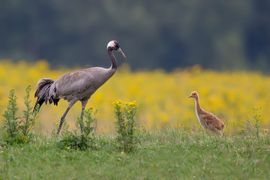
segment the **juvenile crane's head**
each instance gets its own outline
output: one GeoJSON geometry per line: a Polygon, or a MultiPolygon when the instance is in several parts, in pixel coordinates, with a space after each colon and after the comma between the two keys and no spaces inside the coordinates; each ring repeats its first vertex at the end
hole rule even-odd
{"type": "Polygon", "coordinates": [[[199,95],[198,96],[198,92],[194,91],[190,94],[189,98],[191,98],[198,99],[199,95]]]}
{"type": "Polygon", "coordinates": [[[124,58],[125,60],[126,58],[126,56],[120,47],[119,43],[115,40],[111,40],[107,45],[107,50],[111,51],[115,50],[113,51],[117,51],[121,53],[121,54],[124,58]]]}

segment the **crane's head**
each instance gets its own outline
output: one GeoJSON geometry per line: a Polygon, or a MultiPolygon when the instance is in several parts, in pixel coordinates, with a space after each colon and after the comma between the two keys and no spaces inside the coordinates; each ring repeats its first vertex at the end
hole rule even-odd
{"type": "Polygon", "coordinates": [[[126,56],[120,47],[119,43],[115,40],[111,40],[107,45],[107,49],[110,51],[114,51],[112,50],[120,52],[121,54],[124,58],[125,60],[126,58],[126,56]]]}
{"type": "Polygon", "coordinates": [[[198,99],[199,95],[198,96],[198,92],[194,91],[190,94],[189,98],[191,98],[198,99]]]}

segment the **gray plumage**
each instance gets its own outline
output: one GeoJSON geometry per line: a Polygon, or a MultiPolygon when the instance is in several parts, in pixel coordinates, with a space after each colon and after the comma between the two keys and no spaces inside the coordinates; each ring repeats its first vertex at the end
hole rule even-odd
{"type": "Polygon", "coordinates": [[[67,109],[62,116],[59,125],[58,129],[57,134],[59,134],[66,115],[72,106],[78,101],[82,102],[82,107],[80,127],[82,132],[83,126],[82,122],[84,114],[84,110],[87,103],[92,94],[110,78],[115,72],[117,68],[115,57],[112,51],[119,51],[125,58],[125,55],[119,46],[119,43],[114,40],[108,43],[107,48],[108,53],[111,60],[111,67],[108,68],[96,67],[89,68],[76,71],[65,74],[61,77],[55,81],[51,79],[45,78],[39,80],[35,94],[35,97],[38,97],[35,105],[34,110],[37,110],[38,105],[40,108],[44,102],[47,104],[47,102],[57,105],[60,99],[64,99],[68,101],[69,105],[67,109]]]}

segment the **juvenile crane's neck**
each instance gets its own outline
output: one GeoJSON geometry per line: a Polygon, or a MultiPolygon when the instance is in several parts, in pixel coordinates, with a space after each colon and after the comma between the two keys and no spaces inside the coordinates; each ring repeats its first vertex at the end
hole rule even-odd
{"type": "Polygon", "coordinates": [[[111,49],[106,50],[108,51],[109,56],[111,60],[111,65],[110,69],[116,70],[117,68],[116,58],[115,57],[111,49]]]}
{"type": "Polygon", "coordinates": [[[203,111],[200,106],[199,99],[200,98],[195,98],[195,109],[197,112],[198,113],[202,112],[203,111]]]}

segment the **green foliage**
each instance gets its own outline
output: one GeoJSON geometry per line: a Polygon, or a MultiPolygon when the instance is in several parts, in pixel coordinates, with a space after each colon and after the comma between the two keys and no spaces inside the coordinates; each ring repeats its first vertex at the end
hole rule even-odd
{"type": "Polygon", "coordinates": [[[25,95],[24,100],[25,108],[26,108],[23,112],[23,116],[24,114],[22,121],[20,122],[21,126],[22,132],[25,136],[29,136],[30,132],[32,129],[34,125],[38,112],[38,111],[33,110],[33,107],[32,109],[30,98],[31,86],[28,86],[26,89],[26,97],[25,95]]]}
{"type": "Polygon", "coordinates": [[[81,150],[85,150],[89,148],[90,146],[89,142],[90,143],[89,139],[88,139],[84,136],[75,132],[69,132],[69,131],[64,134],[62,139],[58,142],[57,141],[57,145],[60,149],[64,149],[68,150],[70,149],[81,150]]]}
{"type": "MultiPolygon", "coordinates": [[[[94,133],[95,129],[94,124],[96,121],[95,117],[96,111],[92,109],[86,109],[84,113],[84,121],[82,122],[83,124],[83,130],[82,135],[91,139],[95,138],[94,137],[94,133]]],[[[82,120],[79,118],[77,120],[77,127],[79,126],[79,122],[82,120]]]]}
{"type": "Polygon", "coordinates": [[[16,100],[17,98],[15,94],[15,90],[13,89],[12,89],[9,94],[9,100],[8,105],[6,111],[5,110],[3,117],[4,115],[3,127],[5,131],[7,137],[11,138],[15,138],[18,134],[19,130],[19,126],[17,114],[18,109],[16,100]]]}
{"type": "Polygon", "coordinates": [[[251,119],[247,121],[247,130],[249,135],[254,136],[257,138],[260,138],[262,131],[261,124],[262,118],[261,113],[261,109],[259,108],[255,108],[253,111],[251,119]]]}
{"type": "Polygon", "coordinates": [[[119,101],[118,101],[114,103],[115,115],[116,119],[117,135],[117,145],[119,150],[126,153],[131,152],[134,148],[136,144],[136,138],[134,133],[135,129],[135,119],[136,109],[137,111],[136,103],[127,103],[119,101]]]}
{"type": "MultiPolygon", "coordinates": [[[[94,116],[96,112],[91,109],[87,109],[84,113],[83,127],[83,131],[79,133],[78,132],[77,130],[71,132],[67,130],[64,131],[62,137],[62,138],[57,144],[59,148],[64,149],[71,149],[86,150],[90,148],[95,150],[96,146],[94,131],[94,122],[96,121],[94,116]]],[[[79,129],[79,124],[81,121],[80,117],[78,117],[76,125],[77,125],[77,129],[79,129]]]]}
{"type": "Polygon", "coordinates": [[[4,119],[3,121],[3,125],[2,129],[3,129],[2,137],[3,141],[7,143],[8,144],[15,144],[26,143],[30,141],[33,136],[32,132],[31,131],[34,125],[37,116],[37,112],[32,110],[30,98],[31,87],[29,85],[26,89],[26,95],[24,99],[24,103],[26,108],[23,112],[23,116],[21,119],[18,115],[17,98],[15,92],[15,90],[11,90],[9,94],[9,100],[7,108],[3,115],[4,119]]]}

